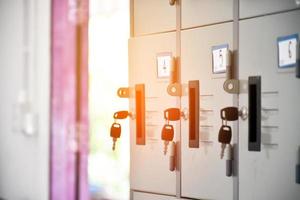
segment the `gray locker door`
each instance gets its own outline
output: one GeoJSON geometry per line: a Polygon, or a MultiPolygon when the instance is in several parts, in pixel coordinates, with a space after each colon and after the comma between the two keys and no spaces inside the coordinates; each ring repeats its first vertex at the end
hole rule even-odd
{"type": "Polygon", "coordinates": [[[187,28],[200,26],[217,23],[233,20],[233,0],[182,0],[181,5],[182,3],[182,29],[187,28]]]}
{"type": "Polygon", "coordinates": [[[139,35],[143,35],[145,34],[162,32],[171,31],[176,29],[176,5],[172,6],[169,4],[169,0],[131,0],[132,12],[131,14],[133,18],[132,19],[134,34],[135,36],[139,35]]]}
{"type": "MultiPolygon", "coordinates": [[[[249,132],[248,127],[249,118],[246,120],[239,120],[239,196],[241,200],[264,200],[268,199],[277,200],[287,199],[292,200],[296,200],[300,199],[300,185],[295,182],[296,178],[296,174],[295,170],[299,155],[298,150],[300,143],[300,109],[299,105],[300,99],[300,80],[295,77],[295,68],[282,70],[278,70],[277,43],[278,37],[294,34],[300,34],[300,10],[286,13],[244,20],[240,22],[240,36],[239,79],[241,80],[239,100],[239,107],[248,107],[248,95],[252,87],[247,91],[248,86],[247,81],[249,76],[261,76],[261,104],[262,108],[261,113],[261,151],[248,151],[248,136],[250,136],[250,142],[259,141],[259,137],[253,137],[254,131],[249,132]]],[[[252,106],[259,105],[254,103],[252,106]]]]}
{"type": "MultiPolygon", "coordinates": [[[[176,98],[169,96],[166,91],[169,80],[168,78],[157,78],[157,54],[166,53],[171,53],[175,56],[176,48],[176,34],[175,33],[170,33],[132,38],[129,42],[129,77],[130,87],[134,88],[136,84],[144,83],[146,96],[145,104],[146,108],[146,145],[136,145],[136,120],[132,118],[130,122],[131,146],[131,157],[130,161],[131,167],[130,171],[131,189],[133,190],[150,192],[171,195],[176,195],[176,172],[169,171],[169,151],[167,155],[163,155],[163,142],[161,139],[161,130],[165,122],[163,115],[163,111],[168,107],[172,107],[176,106],[176,98]]],[[[135,110],[135,99],[130,97],[130,109],[134,114],[135,110]]]]}
{"type": "Polygon", "coordinates": [[[300,1],[298,0],[240,0],[240,18],[245,18],[262,15],[293,9],[300,7],[300,1]]]}
{"type": "MultiPolygon", "coordinates": [[[[182,120],[181,130],[182,144],[181,148],[182,154],[182,181],[181,185],[182,189],[182,197],[186,197],[198,199],[208,199],[233,200],[233,178],[225,176],[225,160],[220,160],[220,154],[221,146],[218,140],[218,133],[222,123],[219,112],[221,108],[234,105],[232,95],[227,94],[223,89],[223,83],[225,80],[225,74],[219,74],[217,75],[212,73],[212,47],[217,45],[228,44],[232,50],[232,35],[233,25],[232,22],[201,28],[182,31],[182,44],[181,65],[182,83],[187,84],[189,80],[200,80],[200,141],[199,148],[189,148],[189,121],[182,120]]],[[[182,96],[182,109],[189,109],[189,101],[187,96],[182,96]]]]}

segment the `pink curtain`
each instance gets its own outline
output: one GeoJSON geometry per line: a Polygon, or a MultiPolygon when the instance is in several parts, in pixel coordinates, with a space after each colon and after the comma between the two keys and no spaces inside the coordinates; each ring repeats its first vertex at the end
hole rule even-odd
{"type": "Polygon", "coordinates": [[[50,150],[50,200],[89,200],[87,170],[88,148],[88,45],[88,0],[52,0],[52,28],[51,39],[52,47],[51,51],[52,55],[51,78],[51,132],[50,139],[51,143],[50,150]]]}

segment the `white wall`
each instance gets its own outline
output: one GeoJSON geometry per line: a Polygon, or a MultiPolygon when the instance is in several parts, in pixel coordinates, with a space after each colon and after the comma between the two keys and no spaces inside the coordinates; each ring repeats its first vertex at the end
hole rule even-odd
{"type": "Polygon", "coordinates": [[[50,85],[50,0],[35,0],[35,10],[37,17],[35,17],[35,29],[31,28],[30,31],[35,30],[34,50],[35,54],[33,58],[35,70],[34,90],[31,95],[33,99],[33,110],[35,110],[38,116],[38,130],[36,135],[32,136],[28,136],[18,130],[20,127],[17,118],[21,115],[13,114],[18,107],[17,100],[21,89],[24,85],[24,39],[24,11],[23,6],[31,0],[0,0],[0,103],[0,198],[11,200],[25,199],[32,200],[41,200],[48,199],[49,193],[49,129],[50,85]]]}

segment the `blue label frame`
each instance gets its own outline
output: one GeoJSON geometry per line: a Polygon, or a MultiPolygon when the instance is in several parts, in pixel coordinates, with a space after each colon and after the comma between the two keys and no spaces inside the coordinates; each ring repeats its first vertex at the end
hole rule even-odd
{"type": "Polygon", "coordinates": [[[280,42],[292,39],[296,39],[297,43],[297,48],[296,46],[297,52],[297,54],[299,54],[299,38],[298,33],[289,35],[283,36],[281,36],[277,38],[277,56],[278,68],[281,69],[290,68],[299,66],[300,62],[299,57],[299,55],[297,55],[296,59],[296,63],[292,64],[291,64],[280,66],[279,59],[279,44],[280,42]]]}
{"type": "Polygon", "coordinates": [[[214,64],[213,51],[225,48],[227,48],[228,51],[229,49],[229,44],[222,44],[220,45],[212,46],[211,52],[212,58],[212,73],[215,74],[221,74],[226,73],[227,69],[223,70],[224,71],[214,72],[214,64]]]}

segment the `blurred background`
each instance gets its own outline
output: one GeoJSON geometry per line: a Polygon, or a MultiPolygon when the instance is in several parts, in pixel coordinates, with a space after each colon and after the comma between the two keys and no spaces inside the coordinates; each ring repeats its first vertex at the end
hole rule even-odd
{"type": "Polygon", "coordinates": [[[128,68],[129,0],[0,0],[0,39],[1,43],[0,54],[0,89],[1,93],[0,116],[0,199],[11,200],[36,200],[53,199],[57,200],[80,199],[129,199],[129,135],[128,120],[122,120],[122,140],[117,141],[116,150],[112,152],[112,139],[110,135],[110,128],[113,121],[113,113],[119,110],[128,110],[128,100],[117,98],[117,89],[121,86],[128,87],[128,68]]]}
{"type": "Polygon", "coordinates": [[[128,110],[128,99],[121,99],[116,95],[117,89],[121,86],[128,86],[128,51],[129,25],[129,0],[90,0],[89,39],[89,106],[90,132],[90,151],[88,165],[89,182],[92,199],[125,199],[129,198],[129,134],[128,119],[121,120],[122,130],[122,139],[117,141],[116,146],[116,150],[112,152],[112,139],[109,135],[110,126],[113,122],[113,113],[120,110],[128,110]]]}

